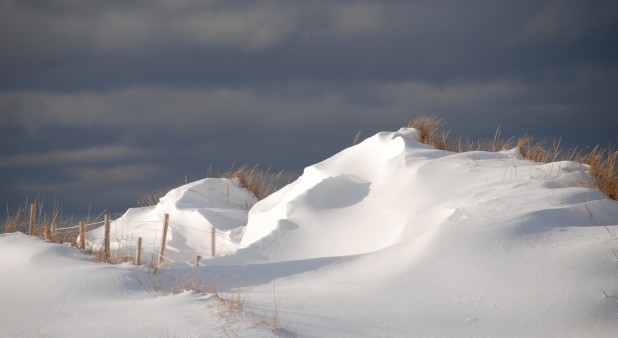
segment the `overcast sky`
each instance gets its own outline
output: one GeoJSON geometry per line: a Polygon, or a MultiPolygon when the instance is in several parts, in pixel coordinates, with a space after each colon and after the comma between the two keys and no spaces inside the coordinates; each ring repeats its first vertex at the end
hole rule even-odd
{"type": "Polygon", "coordinates": [[[188,180],[203,178],[209,165],[224,171],[232,162],[262,165],[297,175],[307,166],[327,158],[351,144],[357,130],[363,130],[363,139],[383,130],[395,131],[417,115],[439,114],[453,131],[473,138],[491,138],[499,125],[507,136],[529,134],[539,139],[560,138],[566,146],[618,143],[618,1],[604,1],[362,1],[106,0],[0,0],[0,196],[13,208],[38,193],[47,198],[57,195],[65,213],[85,214],[91,202],[94,210],[122,211],[133,206],[142,195],[175,187],[188,180]]]}

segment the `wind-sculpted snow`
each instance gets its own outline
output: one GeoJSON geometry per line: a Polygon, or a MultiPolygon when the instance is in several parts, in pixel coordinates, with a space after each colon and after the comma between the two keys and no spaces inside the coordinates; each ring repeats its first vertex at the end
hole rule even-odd
{"type": "MultiPolygon", "coordinates": [[[[351,332],[361,332],[369,336],[380,335],[386,322],[395,336],[514,336],[579,335],[608,336],[618,328],[618,303],[614,297],[618,291],[614,247],[618,247],[618,204],[592,188],[586,165],[574,162],[538,163],[521,159],[517,151],[452,153],[431,148],[417,142],[412,130],[402,130],[396,133],[381,133],[322,162],[307,168],[298,180],[269,198],[259,202],[251,209],[240,250],[234,255],[248,262],[299,262],[330,257],[332,262],[311,272],[277,282],[279,297],[290,297],[290,308],[321,299],[320,292],[330,295],[329,302],[341,304],[330,319],[335,323],[345,323],[348,318],[359,318],[335,333],[326,330],[321,333],[347,336],[351,332]],[[302,289],[306,296],[296,296],[296,286],[306,281],[318,287],[302,289]],[[373,315],[372,308],[379,308],[385,315],[373,315]]],[[[315,313],[329,312],[329,306],[323,305],[315,313]]]]}
{"type": "MultiPolygon", "coordinates": [[[[452,153],[431,148],[418,142],[414,130],[403,129],[395,133],[381,133],[322,162],[307,168],[298,180],[269,198],[257,203],[251,211],[241,244],[244,256],[266,257],[270,260],[291,260],[319,257],[354,255],[376,251],[406,241],[414,242],[426,232],[437,227],[446,227],[455,222],[467,220],[481,225],[489,219],[495,219],[499,228],[513,219],[529,219],[521,227],[542,228],[552,220],[533,217],[540,209],[559,208],[563,214],[556,216],[564,227],[598,225],[591,217],[574,217],[571,213],[579,211],[579,216],[587,215],[577,205],[584,205],[595,208],[599,203],[609,210],[615,209],[615,203],[596,191],[582,187],[587,181],[586,167],[578,163],[568,162],[541,164],[521,159],[516,151],[452,153]]],[[[616,212],[603,212],[604,222],[616,216],[616,212]]]]}
{"type": "MultiPolygon", "coordinates": [[[[145,259],[147,263],[157,255],[162,235],[163,214],[170,214],[166,254],[167,262],[178,262],[183,263],[194,259],[197,255],[210,256],[211,252],[210,245],[211,227],[215,225],[219,254],[223,255],[235,250],[240,239],[240,229],[247,223],[247,212],[257,199],[234,180],[209,178],[190,183],[174,189],[161,198],[156,206],[129,209],[124,215],[111,223],[111,246],[113,250],[128,253],[134,252],[137,238],[142,236],[146,254],[145,259]]],[[[101,227],[88,233],[89,246],[96,250],[103,245],[104,229],[101,227]]]]}
{"type": "MultiPolygon", "coordinates": [[[[22,282],[10,280],[38,273],[37,268],[65,267],[67,286],[57,282],[47,291],[8,297],[9,305],[20,309],[17,315],[0,316],[0,334],[31,335],[35,332],[12,322],[30,315],[17,305],[61,302],[65,312],[98,311],[96,304],[84,306],[70,300],[72,296],[95,299],[128,293],[130,301],[105,303],[104,312],[118,322],[125,336],[144,331],[143,326],[128,323],[108,309],[113,306],[146,308],[149,303],[156,309],[170,305],[169,313],[183,313],[182,330],[168,335],[202,332],[207,336],[253,336],[265,334],[255,325],[274,318],[301,337],[615,337],[618,330],[618,203],[592,188],[587,166],[576,162],[537,163],[521,159],[517,151],[453,153],[434,149],[418,142],[413,128],[381,133],[305,169],[300,178],[256,204],[255,198],[233,180],[205,179],[172,190],[154,207],[131,209],[113,223],[113,241],[117,248],[129,245],[139,236],[155,247],[160,239],[162,214],[169,213],[171,218],[167,257],[159,275],[168,284],[174,279],[215,281],[220,293],[246,291],[245,315],[225,324],[206,313],[202,322],[194,319],[203,297],[175,296],[162,301],[145,300],[138,292],[141,267],[97,268],[62,249],[45,251],[29,242],[24,250],[36,253],[0,262],[0,281],[11,281],[2,290],[14,292],[22,282]],[[93,279],[75,276],[77,270],[95,271],[104,283],[116,283],[120,293],[107,284],[98,295],[93,279]],[[217,227],[218,257],[210,258],[210,226],[217,227]],[[202,267],[193,267],[196,253],[203,255],[202,267]]],[[[0,236],[0,258],[18,251],[13,243],[24,243],[23,236],[0,236]]],[[[38,333],[48,336],[65,336],[66,331],[47,317],[38,333]]],[[[90,316],[82,326],[107,333],[114,331],[90,316]]],[[[91,245],[101,245],[101,228],[87,234],[91,245]]],[[[146,324],[162,317],[153,310],[144,314],[146,324]]],[[[49,307],[42,307],[39,312],[62,321],[49,307]]]]}

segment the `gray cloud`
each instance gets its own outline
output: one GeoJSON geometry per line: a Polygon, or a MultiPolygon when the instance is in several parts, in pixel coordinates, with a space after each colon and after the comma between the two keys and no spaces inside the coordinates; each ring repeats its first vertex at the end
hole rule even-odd
{"type": "Polygon", "coordinates": [[[101,169],[91,167],[87,168],[81,167],[69,167],[64,170],[72,179],[68,181],[46,181],[24,182],[19,185],[18,189],[25,193],[35,192],[45,194],[54,194],[60,191],[73,190],[78,190],[87,191],[94,188],[98,190],[110,185],[116,187],[128,183],[135,184],[155,178],[161,174],[161,168],[154,165],[141,165],[127,164],[101,169]]]}
{"type": "Polygon", "coordinates": [[[575,1],[548,1],[541,6],[526,22],[521,32],[520,38],[534,42],[555,40],[564,43],[572,43],[587,36],[596,32],[602,31],[615,25],[615,14],[618,9],[618,5],[612,1],[591,1],[587,2],[575,1]]]}
{"type": "Polygon", "coordinates": [[[293,174],[349,145],[356,131],[362,128],[364,138],[381,130],[394,130],[417,114],[440,114],[454,131],[473,137],[490,137],[499,124],[506,136],[528,133],[539,138],[563,137],[563,144],[616,143],[618,74],[617,5],[612,1],[523,1],[503,3],[480,1],[318,1],[156,0],[122,1],[44,0],[30,1],[0,0],[0,169],[0,195],[9,201],[37,193],[59,194],[73,210],[83,211],[85,200],[117,211],[132,205],[143,193],[161,190],[204,175],[208,165],[223,169],[234,161],[286,169],[293,174]]]}
{"type": "Polygon", "coordinates": [[[0,157],[0,168],[22,167],[45,166],[71,165],[77,163],[94,163],[98,162],[122,159],[126,160],[140,158],[149,152],[143,149],[131,148],[120,145],[93,147],[84,149],[56,151],[38,154],[22,154],[0,157]]]}
{"type": "MultiPolygon", "coordinates": [[[[67,93],[16,92],[0,94],[0,111],[5,112],[0,119],[0,127],[19,127],[35,132],[41,128],[56,126],[136,130],[141,134],[150,129],[157,131],[164,127],[170,133],[202,133],[222,136],[221,131],[242,131],[246,133],[278,133],[285,129],[298,131],[305,129],[322,128],[325,120],[335,129],[344,128],[352,119],[365,126],[380,118],[403,123],[409,114],[443,114],[458,122],[461,114],[481,112],[498,114],[502,111],[515,108],[511,113],[519,115],[532,114],[541,122],[547,114],[561,119],[580,120],[590,119],[617,121],[611,110],[599,110],[600,106],[616,104],[611,85],[617,73],[597,70],[581,70],[568,82],[549,82],[534,84],[499,78],[489,82],[463,82],[446,85],[436,85],[419,81],[396,81],[359,84],[343,88],[312,83],[292,83],[287,85],[238,88],[176,88],[155,86],[133,87],[111,91],[67,93]],[[595,102],[589,102],[589,97],[595,97],[595,102]]],[[[508,118],[504,122],[518,123],[518,119],[508,118]]],[[[497,117],[485,121],[501,120],[497,117]]]]}
{"type": "Polygon", "coordinates": [[[126,3],[110,1],[105,4],[91,2],[87,5],[68,2],[40,1],[38,6],[31,2],[5,0],[3,4],[4,10],[0,15],[4,41],[23,51],[33,48],[48,48],[55,46],[52,50],[70,50],[76,48],[106,53],[125,53],[150,52],[154,48],[169,46],[220,47],[249,52],[267,48],[290,38],[300,39],[313,38],[346,38],[371,31],[380,30],[382,5],[369,2],[309,3],[301,4],[285,1],[242,2],[238,1],[203,1],[197,2],[141,1],[126,3]],[[43,47],[31,43],[48,41],[43,47]],[[315,26],[315,17],[320,17],[319,26],[315,26]],[[17,28],[20,32],[19,36],[12,34],[17,28]]]}
{"type": "Polygon", "coordinates": [[[613,2],[603,1],[582,3],[577,1],[503,3],[390,1],[381,3],[362,1],[312,2],[268,1],[241,2],[237,1],[184,2],[174,6],[164,1],[135,2],[75,3],[5,1],[4,10],[0,12],[0,39],[5,47],[0,70],[7,74],[0,82],[0,88],[34,86],[48,90],[58,90],[121,86],[149,83],[181,85],[245,85],[249,83],[288,81],[327,81],[331,83],[404,79],[443,83],[462,79],[486,80],[496,75],[537,81],[539,73],[550,64],[555,70],[568,70],[574,63],[583,64],[597,61],[590,56],[608,59],[616,55],[616,48],[602,42],[611,38],[618,25],[611,14],[616,12],[613,2]]]}

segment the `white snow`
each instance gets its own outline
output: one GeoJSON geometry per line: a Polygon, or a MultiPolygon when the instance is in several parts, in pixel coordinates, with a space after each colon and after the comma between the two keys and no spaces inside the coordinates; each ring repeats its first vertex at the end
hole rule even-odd
{"type": "MultiPolygon", "coordinates": [[[[306,169],[300,178],[257,204],[254,197],[232,180],[206,179],[171,190],[156,207],[131,209],[112,224],[113,252],[133,253],[136,237],[143,237],[149,251],[158,252],[163,214],[170,214],[166,261],[157,274],[129,263],[111,265],[91,262],[89,256],[66,246],[46,243],[20,234],[0,234],[0,300],[0,335],[9,336],[236,336],[253,337],[280,335],[290,332],[299,337],[581,337],[615,337],[618,327],[618,208],[618,203],[591,188],[586,166],[575,162],[541,164],[521,159],[515,149],[498,153],[482,152],[452,153],[434,149],[418,142],[413,128],[378,134],[306,169]],[[204,296],[194,292],[171,293],[163,291],[184,288],[188,280],[216,286],[220,292],[245,296],[245,310],[232,316],[218,316],[222,308],[207,291],[204,296]],[[217,257],[210,258],[210,226],[216,226],[217,257]],[[194,268],[196,255],[202,255],[202,266],[194,268]]],[[[89,232],[87,240],[94,249],[102,246],[102,228],[89,232]]]]}
{"type": "MultiPolygon", "coordinates": [[[[170,214],[165,257],[168,263],[173,262],[190,263],[198,255],[205,257],[211,255],[211,230],[215,226],[217,251],[222,255],[235,251],[241,236],[242,227],[247,224],[247,214],[250,207],[256,202],[256,198],[244,188],[240,188],[237,181],[227,179],[207,178],[178,187],[168,192],[156,206],[130,209],[121,217],[111,222],[111,251],[121,255],[132,254],[136,249],[138,237],[142,237],[145,263],[149,264],[152,259],[157,259],[161,244],[164,214],[170,214]]],[[[88,246],[96,250],[102,250],[105,227],[101,227],[88,233],[87,238],[88,246]]]]}

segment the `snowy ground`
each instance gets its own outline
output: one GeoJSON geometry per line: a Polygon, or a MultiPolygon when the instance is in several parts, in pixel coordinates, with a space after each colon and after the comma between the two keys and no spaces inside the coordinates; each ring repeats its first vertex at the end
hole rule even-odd
{"type": "MultiPolygon", "coordinates": [[[[233,180],[205,179],[174,189],[155,207],[132,209],[112,224],[112,248],[116,255],[125,256],[135,251],[135,238],[144,238],[144,254],[147,261],[157,258],[163,214],[170,214],[165,265],[157,272],[128,263],[113,265],[96,263],[87,255],[64,245],[50,244],[19,234],[0,235],[0,336],[82,337],[198,337],[263,337],[287,335],[302,337],[509,337],[614,337],[618,331],[618,219],[618,203],[585,186],[591,182],[584,165],[572,162],[540,164],[520,159],[516,151],[452,153],[436,150],[417,142],[414,130],[405,129],[392,133],[381,133],[310,168],[297,180],[259,203],[233,180]],[[223,296],[245,298],[243,311],[230,312],[208,292],[213,284],[223,296]],[[210,258],[210,227],[215,226],[217,257],[210,258]],[[199,267],[195,267],[196,255],[204,257],[199,267]],[[205,293],[179,290],[204,288],[205,293]]],[[[102,228],[88,233],[88,245],[95,250],[102,245],[102,228]]]]}

